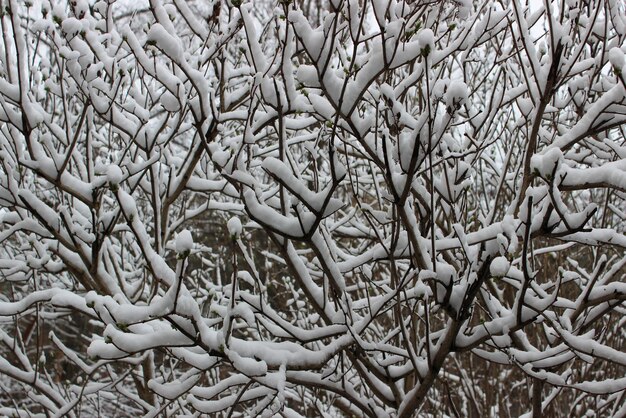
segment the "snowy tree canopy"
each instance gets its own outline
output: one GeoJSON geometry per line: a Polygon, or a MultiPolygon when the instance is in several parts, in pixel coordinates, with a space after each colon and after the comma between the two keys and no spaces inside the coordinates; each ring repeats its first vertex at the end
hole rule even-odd
{"type": "Polygon", "coordinates": [[[147,416],[283,417],[540,416],[625,416],[626,184],[626,4],[621,0],[488,1],[358,0],[136,0],[4,0],[0,2],[0,398],[0,416],[147,416]]]}

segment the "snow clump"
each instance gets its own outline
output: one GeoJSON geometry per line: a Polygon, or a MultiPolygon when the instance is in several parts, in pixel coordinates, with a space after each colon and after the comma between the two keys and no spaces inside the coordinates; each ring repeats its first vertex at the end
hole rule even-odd
{"type": "Polygon", "coordinates": [[[432,30],[425,28],[427,29],[422,29],[419,33],[417,37],[419,47],[421,52],[423,56],[428,56],[430,52],[434,50],[434,34],[432,30]]]}
{"type": "Polygon", "coordinates": [[[490,272],[493,277],[504,277],[507,273],[510,267],[510,264],[506,257],[502,256],[495,258],[492,262],[490,266],[490,272]]]}
{"type": "Polygon", "coordinates": [[[232,217],[227,223],[227,227],[229,235],[234,239],[238,238],[241,235],[242,231],[242,225],[240,219],[237,217],[232,217]]]}
{"type": "Polygon", "coordinates": [[[444,97],[445,102],[447,107],[452,110],[458,109],[467,102],[468,94],[468,87],[464,82],[460,81],[452,81],[449,85],[444,97]]]}
{"type": "Polygon", "coordinates": [[[609,52],[609,60],[614,69],[618,72],[621,72],[624,66],[626,60],[624,52],[618,47],[612,47],[609,52]]]}
{"type": "Polygon", "coordinates": [[[107,168],[106,173],[106,178],[108,182],[112,185],[118,185],[123,179],[123,173],[121,169],[118,165],[112,164],[107,168]]]}
{"type": "Polygon", "coordinates": [[[193,239],[191,233],[187,230],[182,230],[177,234],[175,242],[175,249],[178,254],[182,254],[189,253],[193,247],[193,239]]]}
{"type": "Polygon", "coordinates": [[[555,172],[558,167],[562,162],[564,158],[561,150],[555,147],[550,149],[542,155],[534,155],[531,159],[531,168],[535,174],[545,179],[550,179],[553,172],[555,172]]]}

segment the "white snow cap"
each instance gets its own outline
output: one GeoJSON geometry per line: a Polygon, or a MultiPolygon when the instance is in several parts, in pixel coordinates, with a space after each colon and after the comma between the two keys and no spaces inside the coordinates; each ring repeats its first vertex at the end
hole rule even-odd
{"type": "Polygon", "coordinates": [[[175,246],[176,252],[180,254],[190,251],[193,247],[193,239],[190,231],[186,230],[182,230],[177,234],[175,242],[175,246]]]}
{"type": "Polygon", "coordinates": [[[510,267],[510,264],[506,257],[501,256],[495,258],[491,263],[490,268],[490,272],[492,276],[497,277],[504,277],[507,273],[510,267]]]}
{"type": "Polygon", "coordinates": [[[123,173],[121,169],[118,165],[112,164],[107,167],[106,174],[107,181],[112,184],[118,185],[122,180],[123,178],[123,173]]]}
{"type": "Polygon", "coordinates": [[[453,108],[463,105],[466,101],[468,97],[468,87],[464,82],[455,80],[450,83],[444,97],[447,106],[453,108]]]}
{"type": "Polygon", "coordinates": [[[425,28],[420,31],[417,37],[418,43],[421,51],[428,47],[428,51],[431,52],[434,50],[434,34],[431,29],[425,28]]]}
{"type": "Polygon", "coordinates": [[[231,237],[235,237],[237,238],[241,235],[242,231],[242,225],[240,219],[237,217],[232,217],[227,223],[227,228],[229,233],[231,237]]]}
{"type": "Polygon", "coordinates": [[[621,70],[624,66],[626,60],[624,52],[619,48],[618,47],[614,47],[610,49],[609,54],[609,60],[611,64],[614,68],[619,69],[621,70]]]}
{"type": "Polygon", "coordinates": [[[564,158],[562,152],[558,147],[555,147],[545,151],[543,155],[539,154],[535,155],[531,157],[530,165],[531,170],[536,171],[540,176],[544,178],[548,178],[553,172],[558,165],[562,162],[564,158]]]}

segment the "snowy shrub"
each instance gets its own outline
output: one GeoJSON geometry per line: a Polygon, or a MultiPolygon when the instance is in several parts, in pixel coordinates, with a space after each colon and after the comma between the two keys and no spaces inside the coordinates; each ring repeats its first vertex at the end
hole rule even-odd
{"type": "Polygon", "coordinates": [[[626,19],[622,0],[486,1],[359,0],[187,1],[6,0],[1,3],[0,92],[0,416],[408,417],[415,416],[622,416],[626,414],[624,306],[626,299],[626,71],[626,19]]]}

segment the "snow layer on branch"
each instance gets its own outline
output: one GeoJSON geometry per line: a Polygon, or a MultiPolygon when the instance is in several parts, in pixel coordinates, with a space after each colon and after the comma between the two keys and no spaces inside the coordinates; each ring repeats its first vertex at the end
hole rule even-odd
{"type": "Polygon", "coordinates": [[[557,169],[561,161],[563,161],[563,154],[559,148],[551,148],[542,155],[538,154],[533,156],[531,159],[531,169],[543,178],[549,179],[551,176],[557,169]]]}
{"type": "Polygon", "coordinates": [[[614,69],[621,71],[624,67],[626,60],[624,52],[618,47],[612,47],[609,52],[609,58],[610,62],[614,69]]]}
{"type": "Polygon", "coordinates": [[[313,225],[316,218],[314,214],[310,212],[299,213],[297,217],[291,216],[286,216],[281,214],[266,204],[260,202],[257,197],[254,191],[249,189],[243,192],[243,196],[247,211],[252,219],[259,223],[272,229],[274,229],[287,236],[296,238],[301,237],[308,233],[313,225]]]}
{"type": "Polygon", "coordinates": [[[245,375],[250,377],[255,376],[262,376],[266,374],[268,369],[267,364],[263,361],[258,361],[248,357],[243,357],[239,355],[236,351],[231,350],[227,350],[227,354],[232,363],[234,367],[245,375]]]}
{"type": "Polygon", "coordinates": [[[171,400],[175,399],[188,391],[197,384],[202,375],[198,374],[181,381],[177,379],[167,383],[158,382],[155,378],[148,381],[148,387],[159,395],[171,400]]]}
{"type": "Polygon", "coordinates": [[[151,27],[148,33],[147,42],[154,42],[158,48],[162,50],[164,53],[175,61],[179,63],[183,61],[183,48],[179,40],[167,32],[161,24],[155,22],[151,27]]]}
{"type": "Polygon", "coordinates": [[[286,164],[276,158],[269,157],[263,160],[262,167],[268,172],[274,175],[275,178],[285,185],[286,188],[296,196],[308,207],[318,213],[324,211],[321,215],[325,217],[336,211],[344,205],[342,201],[328,196],[331,190],[328,188],[324,191],[315,193],[306,187],[301,180],[296,177],[286,164]]]}
{"type": "Polygon", "coordinates": [[[294,28],[300,37],[307,52],[315,62],[319,59],[325,40],[324,34],[321,29],[313,30],[308,22],[308,21],[301,11],[293,10],[289,12],[288,17],[289,21],[292,22],[294,28]]]}

